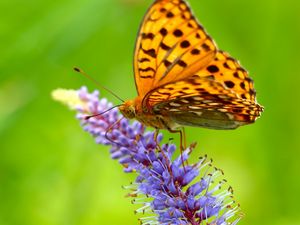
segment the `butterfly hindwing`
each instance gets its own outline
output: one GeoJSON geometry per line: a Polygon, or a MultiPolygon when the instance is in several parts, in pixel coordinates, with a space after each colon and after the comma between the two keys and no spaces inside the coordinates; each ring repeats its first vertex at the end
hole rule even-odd
{"type": "MultiPolygon", "coordinates": [[[[196,91],[192,93],[187,89],[182,86],[175,90],[177,94],[171,96],[167,96],[171,99],[158,102],[152,107],[153,112],[171,119],[174,122],[180,125],[199,126],[216,129],[233,129],[246,124],[253,123],[260,114],[263,108],[251,101],[239,98],[238,95],[227,89],[222,84],[215,81],[210,81],[205,78],[198,78],[196,82],[211,83],[209,84],[212,89],[208,90],[200,87],[204,85],[199,85],[196,91]]],[[[156,90],[153,94],[159,93],[166,96],[166,93],[170,93],[170,86],[166,85],[166,87],[156,90]]],[[[181,85],[185,83],[189,83],[186,81],[181,83],[181,85]]],[[[156,99],[159,96],[155,96],[156,99]]],[[[155,103],[150,101],[149,103],[155,103]]]]}
{"type": "Polygon", "coordinates": [[[204,68],[198,71],[193,75],[183,80],[167,84],[157,88],[148,94],[143,101],[144,107],[150,108],[156,113],[165,115],[180,124],[185,125],[210,126],[216,129],[220,128],[223,129],[227,127],[231,129],[241,125],[254,122],[264,109],[256,103],[255,91],[253,85],[253,81],[249,78],[248,74],[240,65],[240,64],[226,53],[218,51],[215,58],[204,68]]]}

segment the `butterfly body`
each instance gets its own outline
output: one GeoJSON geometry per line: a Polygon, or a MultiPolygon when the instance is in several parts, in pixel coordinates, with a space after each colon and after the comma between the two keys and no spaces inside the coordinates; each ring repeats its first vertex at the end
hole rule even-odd
{"type": "Polygon", "coordinates": [[[157,129],[164,129],[173,130],[180,126],[176,125],[168,116],[165,116],[159,113],[155,114],[150,108],[148,109],[140,107],[141,103],[139,97],[134,100],[130,100],[123,103],[119,108],[120,112],[127,118],[129,119],[133,119],[133,118],[137,120],[146,126],[153,127],[157,129]]]}
{"type": "Polygon", "coordinates": [[[215,129],[234,129],[240,126],[252,123],[259,117],[263,109],[256,101],[256,94],[252,80],[245,69],[233,58],[229,54],[218,49],[215,43],[195,18],[185,0],[155,0],[147,12],[141,25],[136,44],[134,59],[134,74],[138,96],[133,100],[127,101],[119,107],[122,114],[129,119],[134,118],[145,125],[160,129],[173,130],[181,126],[194,126],[215,129]]]}
{"type": "Polygon", "coordinates": [[[157,129],[161,129],[174,130],[180,127],[185,126],[190,126],[221,130],[236,129],[237,127],[251,123],[255,121],[246,122],[245,118],[241,118],[245,121],[239,120],[234,120],[234,116],[228,113],[217,111],[200,109],[196,112],[189,111],[189,112],[182,113],[179,111],[163,112],[154,110],[153,112],[144,112],[138,109],[133,105],[128,105],[128,102],[126,102],[121,106],[119,108],[120,112],[128,119],[135,119],[137,120],[146,126],[152,127],[157,129]]]}

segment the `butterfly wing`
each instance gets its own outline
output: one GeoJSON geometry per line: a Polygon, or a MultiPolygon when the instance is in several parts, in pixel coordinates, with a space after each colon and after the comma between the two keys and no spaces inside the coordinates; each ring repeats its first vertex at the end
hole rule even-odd
{"type": "Polygon", "coordinates": [[[233,129],[239,126],[252,123],[259,117],[263,109],[261,106],[256,103],[256,96],[252,81],[249,77],[247,72],[240,66],[240,64],[226,53],[218,50],[215,58],[205,68],[198,71],[193,75],[183,80],[167,84],[152,91],[144,98],[143,107],[153,110],[154,113],[166,116],[179,125],[199,126],[216,129],[233,129]]]}
{"type": "Polygon", "coordinates": [[[136,43],[134,65],[135,81],[139,96],[144,96],[150,91],[162,85],[184,79],[192,75],[208,64],[215,57],[216,51],[216,46],[212,40],[197,21],[193,15],[188,5],[182,0],[156,0],[147,12],[141,25],[136,43]]]}

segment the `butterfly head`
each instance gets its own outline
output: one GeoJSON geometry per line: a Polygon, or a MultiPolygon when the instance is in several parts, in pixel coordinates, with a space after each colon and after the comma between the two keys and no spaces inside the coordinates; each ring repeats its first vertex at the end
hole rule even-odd
{"type": "Polygon", "coordinates": [[[121,112],[124,116],[125,117],[129,119],[135,118],[136,116],[136,112],[134,104],[134,101],[130,100],[129,101],[125,101],[121,106],[119,106],[120,113],[121,112]]]}

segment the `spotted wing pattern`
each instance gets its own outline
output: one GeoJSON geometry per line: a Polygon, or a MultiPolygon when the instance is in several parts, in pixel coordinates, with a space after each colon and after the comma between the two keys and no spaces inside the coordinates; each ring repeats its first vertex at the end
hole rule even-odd
{"type": "Polygon", "coordinates": [[[197,21],[190,9],[184,0],[156,0],[147,12],[141,25],[136,44],[134,64],[135,80],[139,96],[144,96],[150,91],[165,84],[175,82],[187,78],[206,66],[210,61],[214,59],[216,52],[216,46],[212,40],[197,21]]]}
{"type": "Polygon", "coordinates": [[[253,86],[253,82],[246,71],[240,65],[240,64],[226,53],[219,50],[214,59],[204,68],[198,71],[193,75],[183,80],[161,86],[149,93],[144,99],[143,103],[144,107],[151,108],[155,112],[169,117],[180,124],[200,126],[204,123],[204,127],[215,123],[211,120],[219,121],[213,128],[225,128],[226,126],[230,129],[240,125],[254,122],[264,109],[256,103],[255,91],[253,86]],[[228,125],[229,121],[239,122],[228,125]]]}

